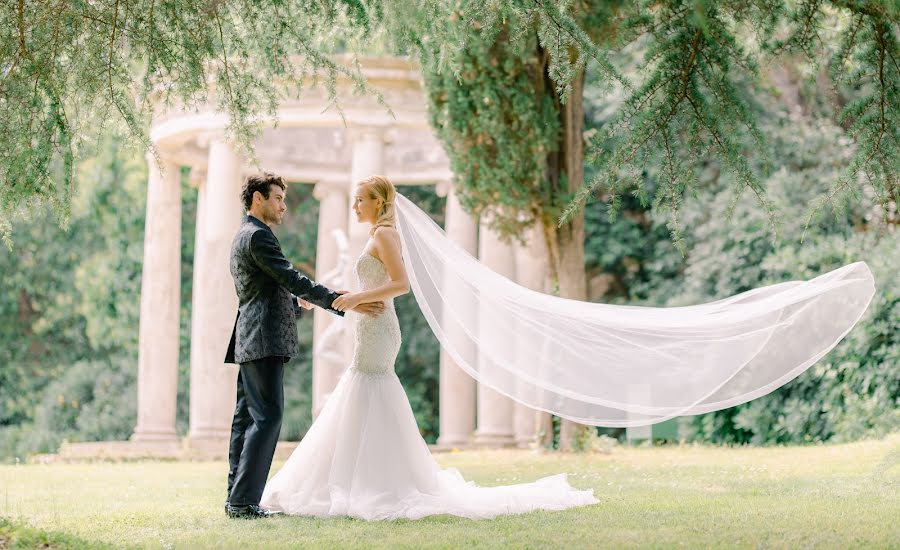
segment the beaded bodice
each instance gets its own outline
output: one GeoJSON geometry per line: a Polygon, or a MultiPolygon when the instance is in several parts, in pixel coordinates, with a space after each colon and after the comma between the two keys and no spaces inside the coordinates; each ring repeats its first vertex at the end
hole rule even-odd
{"type": "MultiPolygon", "coordinates": [[[[377,317],[355,314],[356,324],[354,352],[351,367],[361,372],[374,375],[394,375],[394,363],[401,344],[401,336],[399,324],[392,299],[385,301],[385,311],[377,317]]],[[[357,260],[354,270],[361,291],[374,289],[391,281],[383,262],[364,251],[357,260]]]]}
{"type": "Polygon", "coordinates": [[[357,260],[354,269],[354,273],[357,279],[359,286],[359,290],[364,291],[379,287],[389,282],[390,278],[384,265],[379,259],[364,251],[357,260]]]}

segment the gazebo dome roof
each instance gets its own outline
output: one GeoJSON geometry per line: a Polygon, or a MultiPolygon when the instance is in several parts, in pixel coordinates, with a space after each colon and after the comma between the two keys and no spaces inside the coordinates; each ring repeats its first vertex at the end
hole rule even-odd
{"type": "MultiPolygon", "coordinates": [[[[279,173],[289,180],[298,182],[349,181],[353,139],[362,132],[379,132],[384,140],[384,170],[396,184],[417,184],[445,182],[451,179],[448,159],[428,124],[427,109],[418,66],[406,59],[387,57],[361,58],[362,74],[370,85],[381,93],[390,110],[381,105],[374,95],[357,93],[353,82],[342,76],[337,81],[339,110],[329,99],[327,91],[323,86],[307,86],[296,96],[285,98],[280,104],[276,114],[254,143],[259,168],[279,173]]],[[[214,103],[208,102],[196,106],[170,105],[160,107],[151,124],[150,138],[159,150],[178,164],[189,166],[202,172],[206,170],[210,140],[223,136],[229,121],[227,114],[220,111],[214,103]]],[[[247,172],[258,170],[256,166],[245,162],[247,172]]],[[[338,57],[339,62],[350,62],[346,58],[338,57]]]]}

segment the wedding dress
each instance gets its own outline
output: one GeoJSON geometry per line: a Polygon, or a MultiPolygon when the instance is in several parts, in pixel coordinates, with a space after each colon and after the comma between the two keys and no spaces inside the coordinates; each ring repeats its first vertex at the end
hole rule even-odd
{"type": "MultiPolygon", "coordinates": [[[[348,317],[356,323],[356,337],[352,362],[339,381],[320,414],[282,468],[267,483],[260,503],[264,508],[292,515],[326,516],[349,516],[367,520],[416,519],[431,515],[446,514],[478,519],[539,510],[556,510],[599,502],[590,490],[577,490],[570,486],[565,473],[546,477],[531,483],[494,487],[480,487],[464,480],[457,469],[440,469],[420,434],[406,394],[394,371],[394,363],[401,344],[401,333],[393,301],[387,300],[384,314],[374,317],[349,312],[348,317]]],[[[364,252],[357,261],[355,270],[361,290],[376,288],[388,282],[389,277],[382,261],[364,252]]]]}

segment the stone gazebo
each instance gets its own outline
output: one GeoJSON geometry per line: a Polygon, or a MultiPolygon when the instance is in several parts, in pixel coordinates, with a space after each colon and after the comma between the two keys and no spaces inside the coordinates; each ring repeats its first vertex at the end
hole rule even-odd
{"type": "MultiPolygon", "coordinates": [[[[446,230],[451,238],[500,273],[532,288],[544,289],[546,270],[536,263],[534,251],[505,244],[483,227],[478,242],[479,225],[461,208],[452,191],[448,159],[430,129],[418,69],[405,60],[379,57],[362,60],[363,72],[369,83],[383,94],[395,117],[371,96],[352,93],[352,82],[338,80],[343,117],[329,103],[325,88],[308,88],[297,98],[282,103],[277,113],[278,125],[264,130],[255,145],[259,166],[251,166],[224,137],[228,119],[211,104],[198,110],[170,109],[155,119],[150,133],[161,163],[148,153],[149,176],[140,315],[137,424],[130,442],[117,444],[116,450],[94,444],[70,444],[61,452],[68,456],[110,454],[134,456],[225,456],[235,398],[237,366],[222,363],[235,317],[237,300],[228,266],[229,249],[243,213],[238,196],[244,177],[261,169],[280,174],[293,185],[314,185],[314,195],[320,202],[315,278],[321,283],[352,288],[350,269],[368,237],[366,228],[349,217],[353,183],[371,174],[386,174],[397,186],[431,184],[439,195],[447,195],[446,230]],[[176,396],[179,344],[181,216],[180,170],[189,166],[191,183],[199,189],[192,299],[189,433],[183,441],[176,435],[176,396]]],[[[440,370],[440,447],[527,445],[531,441],[539,415],[484,387],[476,393],[476,383],[442,352],[440,370]]],[[[318,308],[314,317],[313,415],[318,413],[350,359],[352,336],[341,321],[318,308]],[[327,345],[319,345],[327,334],[327,345]]]]}

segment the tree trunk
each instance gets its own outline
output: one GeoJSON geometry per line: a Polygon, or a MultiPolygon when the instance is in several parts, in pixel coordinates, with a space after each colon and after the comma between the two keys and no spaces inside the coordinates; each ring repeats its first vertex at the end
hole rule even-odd
{"type": "MultiPolygon", "coordinates": [[[[584,123],[583,96],[585,73],[581,70],[571,84],[572,91],[566,103],[562,102],[546,70],[549,60],[547,51],[541,51],[544,67],[543,92],[552,94],[555,102],[561,128],[557,150],[548,156],[548,179],[556,192],[562,194],[571,193],[581,188],[584,182],[583,162],[584,156],[583,127],[584,123]]],[[[545,216],[543,223],[551,269],[551,275],[558,285],[560,297],[581,300],[587,299],[584,247],[585,234],[584,227],[584,213],[582,209],[567,223],[558,228],[555,217],[545,216]]],[[[561,422],[559,449],[571,451],[573,439],[579,431],[587,428],[564,418],[561,422]]]]}

